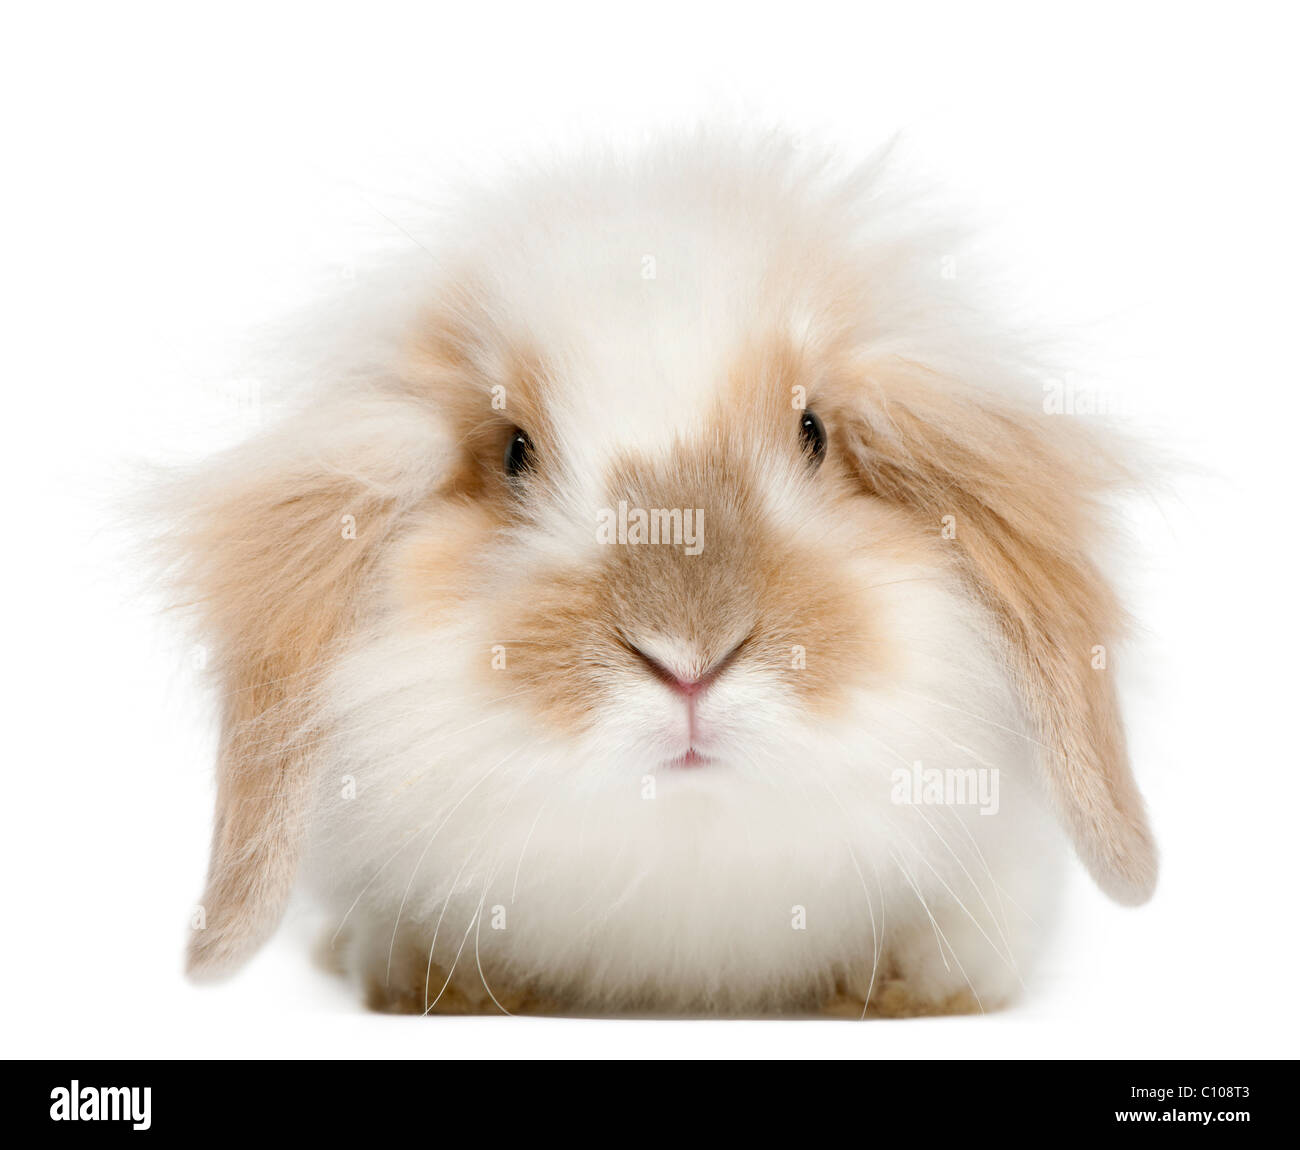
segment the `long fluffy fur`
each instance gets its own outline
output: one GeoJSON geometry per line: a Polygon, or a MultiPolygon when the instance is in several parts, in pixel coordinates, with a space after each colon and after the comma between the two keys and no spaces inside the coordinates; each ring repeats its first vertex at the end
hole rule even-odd
{"type": "Polygon", "coordinates": [[[1121,901],[1142,901],[1154,884],[1155,853],[1127,763],[1110,679],[1089,660],[1122,633],[1122,614],[1093,560],[1124,465],[1088,430],[1036,409],[1041,379],[1019,347],[939,267],[952,239],[922,226],[881,159],[849,171],[784,139],[702,135],[627,155],[600,154],[470,199],[438,246],[393,275],[382,339],[350,328],[324,379],[283,424],[180,489],[175,563],[215,653],[225,718],[207,924],[190,949],[195,973],[218,973],[241,963],[271,931],[299,875],[340,923],[333,942],[380,1008],[710,1011],[868,1010],[898,1014],[987,1008],[1013,997],[1051,904],[1061,822],[1100,884],[1121,901]],[[622,498],[705,510],[705,552],[599,547],[595,513],[622,498]],[[1000,771],[1001,812],[892,803],[892,773],[919,760],[931,768],[1000,771]],[[714,763],[676,770],[678,704],[629,649],[639,647],[687,678],[739,651],[698,705],[714,763]],[[528,429],[539,462],[523,486],[501,476],[500,455],[515,426],[528,429]],[[797,440],[800,391],[830,435],[826,464],[814,474],[797,440]]]}

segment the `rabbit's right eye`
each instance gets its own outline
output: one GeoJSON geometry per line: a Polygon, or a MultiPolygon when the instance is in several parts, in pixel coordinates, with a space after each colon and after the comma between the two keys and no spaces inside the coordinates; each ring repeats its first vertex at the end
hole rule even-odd
{"type": "Polygon", "coordinates": [[[504,470],[509,479],[515,479],[533,468],[533,445],[526,432],[516,428],[507,446],[504,458],[504,470]]]}

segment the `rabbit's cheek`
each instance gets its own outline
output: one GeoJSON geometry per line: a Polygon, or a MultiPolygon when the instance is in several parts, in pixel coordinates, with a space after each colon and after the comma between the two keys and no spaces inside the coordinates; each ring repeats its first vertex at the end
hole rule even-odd
{"type": "Polygon", "coordinates": [[[502,523],[490,506],[439,500],[409,529],[393,549],[384,588],[385,606],[400,629],[415,630],[439,627],[460,618],[468,606],[490,595],[494,566],[490,544],[502,523]]]}

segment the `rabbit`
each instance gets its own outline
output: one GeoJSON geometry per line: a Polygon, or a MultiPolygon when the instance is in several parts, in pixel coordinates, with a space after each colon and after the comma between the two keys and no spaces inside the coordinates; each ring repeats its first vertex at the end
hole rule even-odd
{"type": "Polygon", "coordinates": [[[1125,633],[1125,613],[1104,571],[1116,500],[1135,479],[1130,453],[1104,427],[1044,410],[1041,366],[978,291],[943,270],[950,236],[924,218],[885,155],[855,165],[782,134],[699,132],[530,168],[464,198],[432,242],[352,288],[376,315],[317,328],[329,350],[278,422],[174,483],[168,536],[173,577],[209,652],[221,726],[210,872],[187,954],[190,974],[205,980],[234,972],[271,936],[295,892],[326,913],[325,950],[372,1009],[395,1012],[894,1017],[995,1011],[1018,998],[1057,911],[1070,846],[1104,893],[1125,906],[1147,901],[1157,878],[1156,847],[1126,753],[1109,652],[1125,633]]]}

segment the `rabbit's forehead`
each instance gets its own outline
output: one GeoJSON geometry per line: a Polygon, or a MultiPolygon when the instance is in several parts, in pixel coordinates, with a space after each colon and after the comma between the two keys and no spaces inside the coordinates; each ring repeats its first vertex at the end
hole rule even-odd
{"type": "Polygon", "coordinates": [[[723,435],[759,440],[794,420],[793,411],[813,372],[793,351],[800,326],[794,314],[763,309],[738,294],[714,298],[666,292],[619,305],[606,300],[543,328],[534,328],[532,342],[544,367],[532,379],[537,406],[568,464],[582,471],[599,474],[613,457],[665,458],[723,435]]]}
{"type": "Polygon", "coordinates": [[[728,371],[727,356],[684,326],[642,324],[592,334],[592,338],[569,347],[548,378],[550,409],[567,449],[576,457],[633,449],[654,450],[703,433],[722,397],[728,371]]]}
{"type": "Polygon", "coordinates": [[[729,404],[746,405],[752,397],[737,387],[737,373],[756,347],[806,346],[817,341],[810,316],[826,315],[827,280],[817,272],[807,243],[792,243],[788,218],[761,227],[762,212],[731,213],[697,196],[680,195],[648,211],[598,209],[567,219],[565,227],[536,228],[490,250],[492,275],[480,281],[485,305],[481,314],[499,337],[484,342],[508,347],[506,371],[520,378],[514,366],[522,356],[539,367],[525,380],[530,392],[520,414],[542,413],[574,463],[635,450],[658,454],[680,441],[708,435],[729,404]]]}

